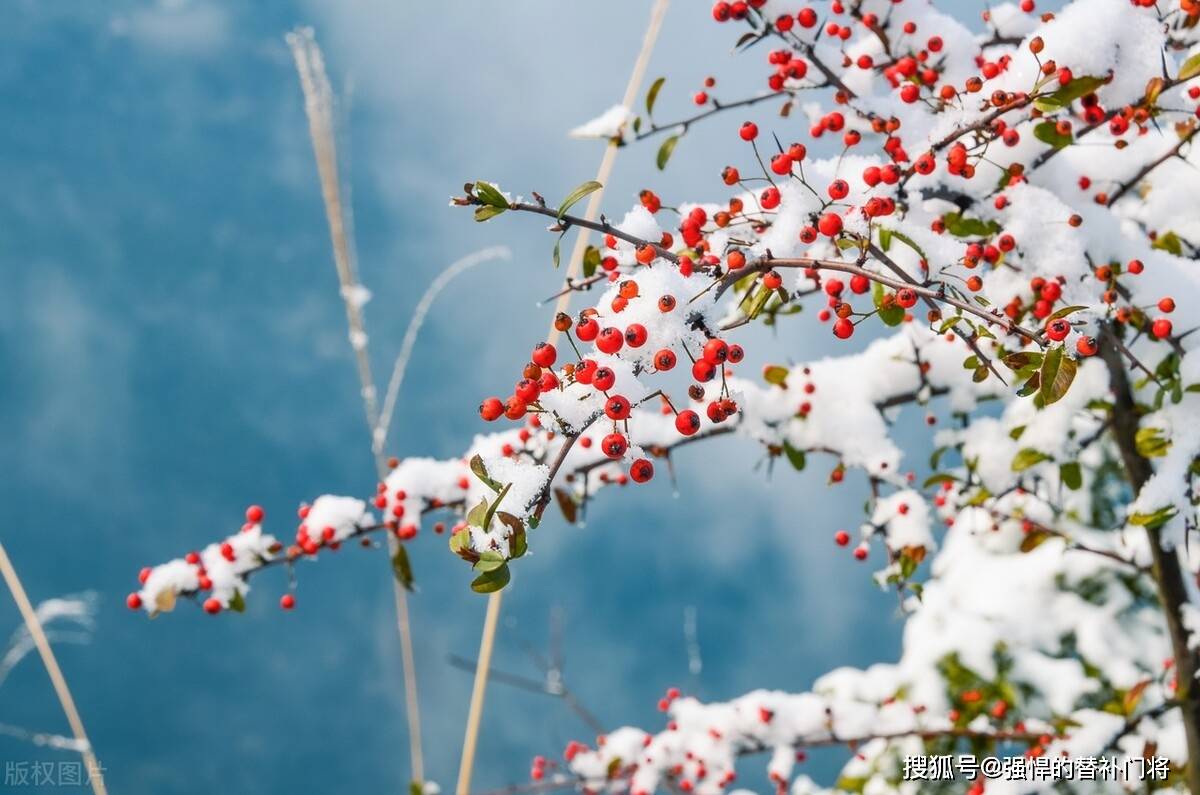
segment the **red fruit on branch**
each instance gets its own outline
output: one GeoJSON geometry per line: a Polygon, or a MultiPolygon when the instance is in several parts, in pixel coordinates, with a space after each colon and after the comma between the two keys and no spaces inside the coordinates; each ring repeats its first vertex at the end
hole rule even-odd
{"type": "Polygon", "coordinates": [[[643,458],[635,460],[630,468],[629,476],[635,483],[644,483],[648,481],[653,477],[654,469],[652,462],[643,458]]]}
{"type": "Polygon", "coordinates": [[[675,425],[678,431],[685,436],[690,436],[696,433],[700,427],[700,419],[698,414],[691,409],[687,409],[678,413],[676,416],[675,425]]]}
{"type": "Polygon", "coordinates": [[[628,443],[623,434],[614,432],[605,436],[601,442],[601,449],[604,454],[611,459],[617,459],[622,457],[625,453],[628,447],[628,443]]]}

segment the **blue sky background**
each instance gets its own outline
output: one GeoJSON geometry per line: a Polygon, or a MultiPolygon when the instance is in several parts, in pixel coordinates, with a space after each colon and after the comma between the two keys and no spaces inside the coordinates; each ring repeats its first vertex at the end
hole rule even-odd
{"type": "MultiPolygon", "coordinates": [[[[324,492],[367,494],[374,478],[299,90],[282,34],[297,24],[314,24],[338,89],[350,90],[349,166],[363,280],[375,294],[366,310],[375,366],[385,373],[420,292],[445,264],[485,244],[510,245],[514,261],[481,267],[442,298],[410,370],[389,449],[399,455],[457,456],[482,427],[474,412],[480,396],[502,389],[548,323],[536,300],[556,290],[550,239],[537,220],[507,217],[480,226],[445,205],[465,181],[488,177],[515,191],[559,196],[594,174],[602,145],[570,140],[564,132],[619,100],[648,14],[649,2],[391,3],[46,2],[14,0],[0,31],[0,385],[2,537],[34,600],[92,588],[101,598],[93,644],[58,651],[114,793],[398,792],[407,782],[407,747],[387,561],[354,549],[299,568],[298,609],[281,615],[282,572],[255,579],[246,614],[212,619],[189,607],[152,622],[122,606],[140,566],[165,560],[235,529],[245,504],[260,501],[285,535],[297,503],[324,492]]],[[[895,596],[877,591],[863,567],[832,545],[832,532],[859,519],[863,484],[826,489],[826,462],[764,480],[753,446],[726,439],[679,456],[680,497],[666,481],[601,497],[583,529],[546,522],[508,592],[496,667],[537,676],[518,640],[545,645],[551,605],[565,610],[566,679],[605,725],[662,725],[654,701],[671,684],[707,699],[725,699],[757,686],[802,689],[830,667],[894,658],[899,636],[895,596]],[[704,672],[689,676],[682,626],[686,606],[697,608],[704,672]]],[[[431,534],[414,545],[420,592],[412,601],[428,776],[453,787],[471,678],[446,664],[447,654],[475,655],[485,600],[468,590],[469,572],[431,534]]],[[[727,100],[758,90],[767,74],[761,55],[730,56],[735,30],[711,23],[706,4],[676,0],[649,73],[669,75],[659,106],[662,119],[690,111],[689,96],[710,72],[727,100]]],[[[493,685],[487,703],[476,783],[479,790],[526,778],[530,758],[591,734],[555,700],[493,685]]],[[[741,117],[720,117],[683,140],[665,174],[652,169],[655,144],[623,150],[604,204],[618,218],[647,186],[672,199],[722,197],[718,175],[741,117]]],[[[67,732],[46,676],[31,656],[0,689],[0,722],[67,732]]],[[[752,361],[820,356],[831,338],[805,314],[778,330],[745,334],[752,361]]],[[[0,737],[0,761],[70,758],[0,737]]],[[[753,115],[788,139],[788,124],[765,109],[753,115]]],[[[19,622],[14,606],[2,598],[0,634],[19,622]]]]}

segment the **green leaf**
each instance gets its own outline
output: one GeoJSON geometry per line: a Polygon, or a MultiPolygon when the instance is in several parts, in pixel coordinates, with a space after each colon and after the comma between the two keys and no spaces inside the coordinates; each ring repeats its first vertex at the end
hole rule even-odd
{"type": "Polygon", "coordinates": [[[985,221],[968,217],[956,212],[944,214],[943,221],[948,232],[957,237],[986,237],[1000,231],[1001,227],[995,220],[985,221]]]}
{"type": "Polygon", "coordinates": [[[904,308],[893,301],[884,306],[886,293],[880,283],[876,282],[874,287],[873,298],[880,319],[887,326],[896,326],[903,323],[906,312],[904,308]]]}
{"type": "Polygon", "coordinates": [[[774,293],[771,289],[761,288],[751,301],[751,304],[748,315],[749,319],[753,320],[761,313],[766,304],[774,293]]]}
{"type": "Polygon", "coordinates": [[[787,368],[777,365],[768,365],[764,368],[763,377],[766,382],[781,387],[786,387],[786,383],[788,372],[787,368]]]}
{"type": "Polygon", "coordinates": [[[1087,308],[1086,306],[1078,305],[1072,305],[1059,309],[1047,318],[1043,323],[1047,323],[1050,321],[1066,317],[1076,312],[1087,308]]]}
{"type": "Polygon", "coordinates": [[[1167,506],[1148,514],[1142,513],[1134,513],[1127,519],[1130,524],[1146,527],[1147,530],[1157,530],[1167,523],[1170,519],[1174,517],[1176,510],[1174,506],[1167,506]]]}
{"type": "Polygon", "coordinates": [[[475,563],[473,568],[477,571],[482,572],[489,572],[499,568],[505,564],[506,560],[500,553],[493,550],[487,550],[480,554],[479,560],[475,563]]]}
{"type": "Polygon", "coordinates": [[[501,511],[497,513],[496,518],[510,528],[509,543],[509,559],[516,559],[525,555],[528,550],[527,537],[524,525],[519,518],[509,513],[501,511]]]}
{"type": "Polygon", "coordinates": [[[656,159],[657,168],[660,170],[664,169],[671,156],[680,137],[679,135],[674,135],[667,138],[659,148],[656,159]]]}
{"type": "Polygon", "coordinates": [[[410,782],[409,789],[409,795],[423,795],[423,784],[418,781],[414,780],[410,782]]]}
{"type": "Polygon", "coordinates": [[[486,485],[494,491],[498,493],[502,491],[502,485],[498,482],[491,478],[480,455],[476,454],[469,462],[469,466],[472,472],[486,485]]]}
{"type": "Polygon", "coordinates": [[[881,249],[886,253],[890,248],[891,242],[893,235],[892,231],[881,226],[878,230],[879,244],[881,249]]]}
{"type": "Polygon", "coordinates": [[[484,222],[506,211],[506,208],[484,205],[486,206],[477,207],[474,214],[474,218],[476,222],[484,222]]]}
{"type": "Polygon", "coordinates": [[[789,442],[785,441],[783,446],[785,455],[793,467],[798,471],[804,470],[806,465],[806,456],[804,451],[794,447],[789,442]]]}
{"type": "Polygon", "coordinates": [[[1200,52],[1188,58],[1181,66],[1177,79],[1179,81],[1187,80],[1200,74],[1200,52]]]}
{"type": "Polygon", "coordinates": [[[1164,250],[1177,256],[1183,256],[1183,250],[1182,241],[1174,231],[1167,231],[1166,233],[1158,235],[1151,247],[1158,250],[1164,250]]]}
{"type": "Polygon", "coordinates": [[[958,478],[952,475],[945,473],[937,473],[927,478],[922,487],[923,489],[927,489],[932,486],[947,483],[957,482],[958,478]]]}
{"type": "Polygon", "coordinates": [[[452,552],[460,557],[473,561],[476,556],[471,549],[471,536],[470,532],[466,527],[450,535],[449,542],[449,546],[452,552]]]}
{"type": "Polygon", "coordinates": [[[478,504],[467,513],[466,520],[467,524],[479,527],[483,527],[484,517],[488,515],[489,511],[489,506],[487,500],[480,500],[482,501],[478,504]]]}
{"type": "Polygon", "coordinates": [[[1026,429],[1026,425],[1022,425],[1012,428],[1009,432],[1009,437],[1015,441],[1019,440],[1024,433],[1026,429]]]}
{"type": "Polygon", "coordinates": [[[1059,470],[1061,479],[1068,489],[1073,490],[1078,490],[1082,485],[1082,479],[1080,463],[1072,461],[1060,465],[1059,470]]]}
{"type": "Polygon", "coordinates": [[[1049,405],[1061,399],[1067,392],[1076,375],[1077,367],[1076,361],[1064,355],[1062,347],[1056,347],[1047,352],[1043,361],[1040,373],[1041,379],[1039,390],[1044,405],[1049,405]]]}
{"type": "Polygon", "coordinates": [[[1027,397],[1037,392],[1039,388],[1041,376],[1039,372],[1034,372],[1032,375],[1018,391],[1017,395],[1021,397],[1027,397]]]}
{"type": "Polygon", "coordinates": [[[1043,121],[1035,126],[1033,132],[1035,137],[1055,149],[1061,149],[1073,143],[1073,136],[1070,132],[1063,134],[1059,132],[1055,123],[1050,121],[1043,121]]]}
{"type": "Polygon", "coordinates": [[[653,82],[646,95],[645,100],[646,111],[648,115],[652,115],[653,109],[660,91],[665,81],[666,77],[659,77],[653,82]]]}
{"type": "Polygon", "coordinates": [[[565,230],[557,239],[553,250],[552,257],[553,267],[558,268],[560,264],[561,244],[562,240],[565,235],[565,230]]]}
{"type": "Polygon", "coordinates": [[[478,593],[490,593],[501,590],[511,581],[511,573],[506,563],[496,568],[481,574],[471,582],[471,589],[478,593]]]}
{"type": "Polygon", "coordinates": [[[233,596],[230,599],[228,605],[228,609],[238,613],[243,613],[245,610],[245,603],[241,592],[235,589],[233,596]]]}
{"type": "Polygon", "coordinates": [[[1050,94],[1037,98],[1034,103],[1035,107],[1044,112],[1053,112],[1066,107],[1076,100],[1093,92],[1105,83],[1107,79],[1091,76],[1079,76],[1072,79],[1069,83],[1050,94]]]}
{"type": "Polygon", "coordinates": [[[413,590],[414,575],[406,548],[402,545],[398,545],[395,553],[391,559],[392,570],[397,581],[401,584],[404,589],[409,591],[413,590]]]}
{"type": "Polygon", "coordinates": [[[1167,439],[1159,428],[1151,427],[1139,428],[1135,435],[1135,445],[1138,453],[1146,458],[1161,457],[1165,456],[1172,444],[1171,440],[1167,439]]]}
{"type": "Polygon", "coordinates": [[[512,484],[510,483],[505,485],[503,489],[499,494],[497,498],[488,509],[484,517],[483,522],[480,527],[487,532],[490,528],[491,521],[495,514],[500,504],[511,488],[512,484]]]}
{"type": "Polygon", "coordinates": [[[487,205],[504,210],[509,208],[509,204],[501,192],[492,184],[482,181],[475,182],[475,195],[487,205]]]}
{"type": "Polygon", "coordinates": [[[563,201],[560,205],[557,212],[557,219],[561,221],[568,210],[581,199],[603,187],[599,181],[590,180],[576,187],[563,201]]]}
{"type": "Polygon", "coordinates": [[[601,265],[602,259],[599,249],[594,246],[590,245],[586,247],[583,259],[583,274],[585,278],[589,278],[595,274],[601,265]]]}
{"type": "Polygon", "coordinates": [[[1012,462],[1011,467],[1012,471],[1017,472],[1022,472],[1039,463],[1049,460],[1049,456],[1042,452],[1032,448],[1024,448],[1017,453],[1012,462]]]}

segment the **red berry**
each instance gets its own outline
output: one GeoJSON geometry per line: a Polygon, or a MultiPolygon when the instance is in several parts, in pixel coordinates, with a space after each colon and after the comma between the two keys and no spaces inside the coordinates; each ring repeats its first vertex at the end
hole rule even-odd
{"type": "Polygon", "coordinates": [[[539,382],[527,378],[519,381],[514,388],[514,394],[526,403],[536,400],[540,392],[539,382]]]}
{"type": "Polygon", "coordinates": [[[590,342],[596,339],[600,329],[599,325],[595,319],[590,317],[580,320],[576,327],[576,335],[582,342],[590,342]]]}
{"type": "Polygon", "coordinates": [[[850,280],[850,290],[856,294],[865,294],[870,288],[870,281],[866,276],[860,275],[853,275],[850,280]]]}
{"type": "Polygon", "coordinates": [[[648,333],[646,329],[643,325],[635,323],[628,326],[625,332],[625,343],[632,348],[637,348],[642,346],[647,341],[648,333]]]}
{"type": "Polygon", "coordinates": [[[793,166],[792,159],[785,153],[781,153],[774,156],[771,160],[770,166],[772,171],[776,174],[781,176],[785,176],[791,173],[793,166]]]}
{"type": "Polygon", "coordinates": [[[608,399],[605,405],[605,412],[608,417],[613,420],[623,420],[629,417],[631,409],[630,402],[625,397],[618,395],[614,395],[608,399]]]}
{"type": "Polygon", "coordinates": [[[756,124],[748,121],[743,124],[740,129],[739,132],[740,137],[745,141],[752,141],[758,136],[758,129],[756,124]]]}
{"type": "Polygon", "coordinates": [[[762,282],[764,287],[770,290],[778,289],[782,284],[782,278],[780,274],[774,271],[771,271],[763,275],[762,282]]]}
{"type": "Polygon", "coordinates": [[[1151,334],[1157,339],[1163,339],[1169,337],[1172,332],[1172,322],[1166,318],[1159,318],[1154,320],[1151,326],[1151,334]]]}
{"type": "Polygon", "coordinates": [[[911,308],[917,301],[917,294],[910,288],[902,288],[896,292],[896,303],[903,308],[911,308]]]}
{"type": "Polygon", "coordinates": [[[1098,344],[1094,337],[1086,336],[1081,336],[1076,342],[1076,350],[1079,355],[1084,356],[1091,356],[1096,354],[1098,349],[1098,344]]]}
{"type": "Polygon", "coordinates": [[[545,368],[552,367],[556,360],[556,350],[554,346],[545,342],[541,342],[535,347],[531,355],[531,360],[539,366],[545,368]]]}
{"type": "Polygon", "coordinates": [[[700,419],[698,414],[690,409],[677,413],[675,424],[678,431],[685,436],[691,436],[699,430],[700,426],[700,419]]]}
{"type": "Polygon", "coordinates": [[[637,483],[644,483],[648,481],[653,477],[654,471],[653,464],[648,460],[643,458],[637,460],[631,465],[629,474],[631,479],[637,483]]]}
{"type": "Polygon", "coordinates": [[[1172,298],[1168,297],[1164,297],[1157,304],[1159,310],[1165,313],[1170,313],[1174,311],[1176,307],[1176,305],[1172,298]]]}
{"type": "Polygon", "coordinates": [[[203,602],[203,610],[210,614],[216,614],[220,612],[222,608],[221,602],[213,596],[203,602]]]}
{"type": "Polygon", "coordinates": [[[1132,274],[1140,274],[1144,269],[1144,265],[1140,259],[1134,259],[1129,262],[1126,269],[1132,274]]]}
{"type": "Polygon", "coordinates": [[[694,362],[692,368],[692,376],[697,382],[704,383],[713,379],[716,373],[716,365],[704,359],[699,359],[694,362]]]}
{"type": "Polygon", "coordinates": [[[527,410],[527,405],[525,401],[515,395],[508,398],[505,404],[505,417],[511,420],[519,420],[524,416],[527,410]]]}
{"type": "Polygon", "coordinates": [[[669,371],[676,365],[677,359],[676,355],[670,349],[662,349],[655,354],[654,359],[654,363],[657,370],[662,371],[669,371]]]}
{"type": "Polygon", "coordinates": [[[850,536],[848,532],[844,530],[840,530],[835,533],[834,541],[839,546],[847,546],[850,540],[850,536]]]}
{"type": "Polygon", "coordinates": [[[818,228],[821,233],[828,237],[835,237],[842,229],[842,221],[841,217],[833,213],[827,213],[822,215],[818,222],[818,228]]]}
{"type": "Polygon", "coordinates": [[[615,383],[615,373],[610,367],[598,367],[593,371],[591,383],[594,387],[600,391],[605,392],[612,388],[615,383]]]}
{"type": "Polygon", "coordinates": [[[285,610],[292,610],[295,605],[295,600],[294,595],[290,593],[286,593],[280,597],[280,607],[285,610]]]}
{"type": "Polygon", "coordinates": [[[828,195],[834,200],[840,200],[846,197],[849,192],[849,185],[845,180],[837,179],[832,182],[828,188],[828,195]]]}
{"type": "Polygon", "coordinates": [[[611,433],[604,437],[601,443],[601,449],[608,458],[617,459],[623,456],[627,449],[628,445],[627,441],[623,435],[619,433],[611,433]]]}
{"type": "Polygon", "coordinates": [[[624,336],[619,330],[613,327],[605,327],[599,334],[596,339],[596,345],[598,349],[607,354],[614,354],[621,349],[624,343],[624,336]]]}
{"type": "Polygon", "coordinates": [[[833,332],[835,336],[841,339],[847,339],[851,337],[854,331],[854,325],[848,318],[840,318],[833,324],[833,332]]]}
{"type": "Polygon", "coordinates": [[[135,592],[128,595],[126,599],[126,604],[129,609],[134,610],[141,608],[142,604],[142,600],[139,594],[135,592]]]}
{"type": "Polygon", "coordinates": [[[853,554],[856,559],[861,561],[866,559],[868,555],[868,548],[865,546],[859,546],[854,550],[853,554]]]}
{"type": "Polygon", "coordinates": [[[500,399],[496,397],[489,397],[482,402],[479,407],[480,416],[486,421],[493,421],[499,418],[504,412],[504,405],[500,399]]]}
{"type": "Polygon", "coordinates": [[[728,345],[722,340],[714,338],[707,341],[703,349],[703,359],[709,363],[715,365],[721,364],[726,360],[728,352],[728,345]]]}
{"type": "Polygon", "coordinates": [[[745,354],[744,350],[739,344],[733,344],[728,347],[726,355],[727,362],[734,364],[741,362],[744,358],[745,354]]]}
{"type": "Polygon", "coordinates": [[[259,524],[265,516],[265,511],[260,505],[251,505],[246,509],[245,516],[248,523],[255,524],[259,524]]]}
{"type": "Polygon", "coordinates": [[[1046,326],[1046,336],[1053,341],[1061,341],[1067,337],[1072,329],[1070,325],[1064,318],[1058,318],[1049,322],[1046,326]]]}

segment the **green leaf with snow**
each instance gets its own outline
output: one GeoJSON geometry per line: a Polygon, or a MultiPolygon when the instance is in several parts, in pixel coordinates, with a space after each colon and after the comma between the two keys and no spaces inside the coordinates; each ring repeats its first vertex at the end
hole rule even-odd
{"type": "Polygon", "coordinates": [[[474,218],[476,222],[483,222],[501,214],[506,211],[506,208],[484,205],[486,206],[477,207],[474,214],[474,218]]]}
{"type": "Polygon", "coordinates": [[[230,599],[228,605],[228,609],[238,613],[243,613],[245,610],[245,601],[240,591],[235,589],[233,595],[230,599]]]}
{"type": "Polygon", "coordinates": [[[501,192],[492,184],[482,181],[475,182],[475,195],[488,206],[494,207],[502,210],[509,209],[509,204],[501,192]]]}
{"type": "Polygon", "coordinates": [[[1039,463],[1050,459],[1050,457],[1044,453],[1033,448],[1024,448],[1017,453],[1012,462],[1011,467],[1012,471],[1017,472],[1021,472],[1025,471],[1039,463]]]}
{"type": "Polygon", "coordinates": [[[1177,256],[1183,256],[1183,247],[1182,242],[1178,235],[1172,231],[1168,231],[1165,233],[1159,234],[1151,245],[1153,249],[1166,251],[1177,256]]]}
{"type": "Polygon", "coordinates": [[[1167,506],[1150,513],[1135,513],[1129,516],[1128,521],[1131,524],[1144,527],[1148,530],[1155,530],[1159,529],[1175,516],[1177,509],[1173,506],[1167,506]]]}
{"type": "Polygon", "coordinates": [[[1135,435],[1135,444],[1138,453],[1146,458],[1161,457],[1166,455],[1172,443],[1170,439],[1166,438],[1162,433],[1161,429],[1154,427],[1139,428],[1135,435]]]}
{"type": "Polygon", "coordinates": [[[486,485],[494,491],[498,493],[502,491],[502,485],[498,482],[491,478],[480,455],[477,454],[470,459],[469,466],[472,472],[486,485]]]}

